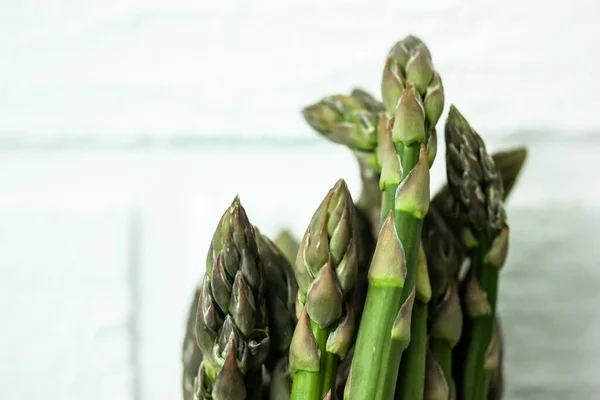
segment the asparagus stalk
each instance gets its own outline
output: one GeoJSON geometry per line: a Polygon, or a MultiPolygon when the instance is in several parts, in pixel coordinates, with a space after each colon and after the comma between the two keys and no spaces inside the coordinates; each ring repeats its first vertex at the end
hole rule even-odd
{"type": "Polygon", "coordinates": [[[196,334],[199,347],[203,354],[203,360],[199,370],[195,388],[195,397],[202,399],[226,400],[253,399],[260,395],[262,368],[270,350],[270,338],[268,332],[268,315],[264,290],[264,266],[256,242],[256,234],[237,196],[229,208],[223,215],[214,234],[207,258],[206,272],[203,281],[197,309],[196,334]]]}
{"type": "Polygon", "coordinates": [[[460,245],[442,218],[435,209],[430,209],[426,219],[426,224],[424,239],[427,245],[426,251],[429,274],[431,278],[432,294],[432,300],[430,304],[430,313],[431,327],[429,341],[432,356],[443,372],[446,384],[451,392],[455,391],[452,369],[452,352],[461,337],[463,319],[458,290],[458,272],[463,256],[460,245]]]}
{"type": "Polygon", "coordinates": [[[297,301],[299,320],[295,330],[290,349],[290,365],[295,374],[291,398],[297,400],[320,400],[330,391],[335,389],[335,380],[338,362],[345,357],[351,345],[355,328],[355,317],[352,305],[352,295],[358,274],[358,255],[354,208],[350,194],[344,181],[340,179],[329,192],[316,211],[302,240],[294,268],[299,287],[297,301]]]}
{"type": "Polygon", "coordinates": [[[396,107],[392,129],[392,139],[402,164],[402,179],[396,193],[395,206],[395,225],[407,256],[407,283],[403,290],[400,304],[405,303],[415,287],[416,295],[410,326],[410,343],[403,357],[404,344],[392,337],[390,349],[387,360],[387,375],[384,382],[380,381],[383,395],[390,399],[394,392],[395,374],[399,379],[395,392],[396,398],[411,399],[423,398],[427,336],[427,304],[431,296],[426,260],[420,243],[423,220],[429,209],[429,168],[435,158],[437,142],[434,128],[442,112],[444,103],[444,93],[440,78],[433,68],[430,54],[426,46],[418,38],[410,37],[394,46],[390,55],[395,62],[404,67],[399,69],[405,73],[404,89],[396,107]],[[397,366],[401,359],[399,376],[397,366]]]}
{"type": "Polygon", "coordinates": [[[349,390],[349,399],[388,399],[394,395],[401,355],[411,338],[411,317],[416,294],[420,299],[416,307],[419,311],[417,319],[419,346],[413,353],[423,367],[411,368],[423,387],[426,334],[427,309],[420,306],[428,299],[426,294],[416,292],[417,270],[417,256],[420,246],[422,222],[429,206],[429,165],[436,152],[427,153],[428,134],[439,118],[443,108],[443,91],[439,77],[433,70],[428,50],[417,38],[410,36],[394,46],[389,55],[382,78],[382,97],[389,115],[386,120],[382,116],[378,125],[379,146],[378,155],[381,166],[380,187],[383,193],[382,208],[383,225],[369,274],[369,289],[357,340],[349,390]]]}
{"type": "Polygon", "coordinates": [[[462,385],[461,398],[468,400],[480,400],[486,397],[488,389],[490,370],[485,366],[486,356],[493,338],[498,285],[498,273],[506,257],[508,242],[508,227],[505,221],[502,181],[497,172],[493,161],[487,152],[483,141],[454,106],[451,106],[445,130],[447,153],[447,165],[448,185],[458,209],[459,222],[469,240],[466,244],[470,249],[471,269],[466,291],[466,302],[468,314],[472,320],[462,385]]]}

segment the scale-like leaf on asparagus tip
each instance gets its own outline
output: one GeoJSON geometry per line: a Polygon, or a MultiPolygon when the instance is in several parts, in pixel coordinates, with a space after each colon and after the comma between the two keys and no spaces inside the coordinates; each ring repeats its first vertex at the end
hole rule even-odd
{"type": "Polygon", "coordinates": [[[399,41],[395,43],[388,53],[388,57],[392,58],[404,69],[410,57],[410,47],[407,46],[408,42],[406,37],[405,39],[399,41]]]}
{"type": "Polygon", "coordinates": [[[415,87],[421,95],[425,95],[428,85],[433,80],[434,71],[432,61],[427,49],[424,45],[420,44],[413,49],[412,49],[410,57],[406,65],[406,80],[415,86],[415,87]]]}
{"type": "Polygon", "coordinates": [[[393,214],[391,210],[381,228],[374,253],[368,273],[369,282],[374,285],[381,285],[392,286],[400,288],[404,286],[405,279],[407,272],[405,252],[395,228],[393,214]]]}
{"type": "Polygon", "coordinates": [[[242,275],[241,271],[238,271],[234,279],[230,300],[229,312],[232,317],[235,324],[244,336],[250,336],[255,328],[255,318],[256,308],[253,295],[242,275]]]}
{"type": "Polygon", "coordinates": [[[383,192],[388,187],[397,187],[401,180],[402,174],[401,160],[395,149],[391,136],[391,130],[388,125],[380,135],[380,143],[378,151],[380,152],[379,158],[381,165],[381,173],[379,183],[380,188],[383,192]]]}
{"type": "Polygon", "coordinates": [[[415,291],[414,287],[411,293],[402,305],[393,324],[392,328],[391,335],[393,339],[403,343],[407,346],[410,341],[411,337],[410,329],[411,331],[411,323],[412,311],[414,303],[415,297],[415,291]]]}
{"type": "Polygon", "coordinates": [[[441,308],[434,321],[430,333],[430,337],[443,340],[450,344],[452,348],[457,344],[460,339],[463,325],[463,316],[458,291],[457,282],[455,282],[449,286],[447,293],[442,302],[441,308]]]}
{"type": "Polygon", "coordinates": [[[344,318],[330,334],[327,340],[326,347],[327,352],[338,355],[341,360],[345,358],[353,341],[356,328],[356,319],[354,310],[352,306],[348,306],[344,318]]]}
{"type": "Polygon", "coordinates": [[[492,157],[495,166],[503,182],[504,194],[505,199],[511,192],[520,174],[527,157],[527,149],[523,147],[513,149],[499,152],[492,155],[492,157]]]}
{"type": "Polygon", "coordinates": [[[492,337],[488,347],[485,360],[484,367],[487,371],[492,371],[496,369],[499,365],[500,361],[500,345],[499,334],[498,329],[494,329],[492,337]]]}
{"type": "Polygon", "coordinates": [[[343,295],[332,264],[330,259],[321,270],[320,274],[313,282],[309,288],[305,307],[311,319],[317,323],[321,328],[326,328],[341,317],[343,312],[343,295]]]}
{"type": "Polygon", "coordinates": [[[323,98],[317,102],[303,108],[302,113],[305,119],[312,128],[325,136],[330,134],[334,126],[344,120],[344,115],[352,110],[361,109],[362,107],[359,101],[355,97],[340,94],[328,96],[323,98]]]}
{"type": "Polygon", "coordinates": [[[427,148],[429,167],[431,168],[435,160],[437,153],[437,133],[435,128],[432,128],[429,133],[429,135],[427,141],[427,148]]]}
{"type": "Polygon", "coordinates": [[[404,75],[401,64],[392,56],[389,56],[385,64],[382,76],[381,89],[382,98],[388,113],[393,116],[393,114],[399,99],[404,89],[404,75]]]}
{"type": "Polygon", "coordinates": [[[331,400],[333,399],[331,390],[329,390],[325,396],[324,395],[323,400],[331,400]]]}
{"type": "Polygon", "coordinates": [[[308,314],[306,308],[302,311],[291,342],[289,357],[290,367],[292,371],[296,371],[300,370],[312,372],[318,372],[320,368],[320,354],[317,343],[312,332],[308,314]]]}
{"type": "Polygon", "coordinates": [[[466,297],[466,302],[467,312],[470,318],[474,319],[479,317],[490,316],[492,315],[492,309],[486,294],[481,287],[475,274],[472,275],[467,284],[466,297]]]}
{"type": "Polygon", "coordinates": [[[203,282],[198,304],[196,322],[196,340],[203,354],[210,354],[215,341],[217,338],[218,332],[224,321],[224,319],[217,306],[213,301],[210,292],[210,280],[205,276],[203,282]]]}
{"type": "Polygon", "coordinates": [[[246,398],[246,389],[243,375],[238,366],[235,355],[236,351],[236,342],[235,335],[231,335],[227,346],[225,360],[223,366],[217,375],[213,389],[212,394],[214,400],[237,400],[246,398]]]}
{"type": "Polygon", "coordinates": [[[344,387],[343,398],[345,400],[349,399],[351,390],[351,380],[352,372],[350,367],[350,371],[347,378],[346,383],[344,387]]]}
{"type": "Polygon", "coordinates": [[[494,266],[499,269],[503,266],[506,260],[508,252],[509,242],[509,226],[505,223],[504,227],[498,236],[494,240],[489,251],[485,256],[484,261],[494,266]]]}
{"type": "Polygon", "coordinates": [[[402,211],[410,214],[419,219],[424,218],[427,213],[429,208],[430,192],[430,181],[428,157],[425,145],[421,145],[419,160],[413,169],[409,173],[407,177],[400,183],[396,192],[395,207],[396,211],[402,211]]]}
{"type": "Polygon", "coordinates": [[[383,113],[385,111],[385,107],[383,103],[377,99],[371,94],[365,90],[360,88],[354,88],[351,92],[351,96],[355,99],[359,101],[364,108],[368,111],[375,114],[383,113]]]}
{"type": "Polygon", "coordinates": [[[432,295],[432,291],[428,271],[427,261],[422,242],[419,247],[417,267],[416,283],[415,283],[417,299],[423,303],[427,304],[430,300],[432,295]]]}
{"type": "Polygon", "coordinates": [[[443,372],[441,368],[434,358],[428,346],[426,353],[426,366],[425,377],[424,400],[447,400],[450,395],[450,390],[449,388],[443,372]]]}
{"type": "Polygon", "coordinates": [[[349,293],[356,283],[358,275],[358,239],[355,231],[353,229],[352,237],[345,253],[335,269],[337,277],[342,293],[349,293]]]}
{"type": "Polygon", "coordinates": [[[441,78],[439,74],[435,72],[432,79],[427,88],[423,103],[426,117],[429,123],[429,126],[433,128],[437,123],[443,111],[445,100],[444,90],[441,78]]]}
{"type": "Polygon", "coordinates": [[[200,365],[197,376],[194,381],[193,386],[193,396],[194,400],[205,400],[210,399],[212,391],[212,385],[210,379],[207,377],[204,363],[203,361],[200,365]]]}
{"type": "Polygon", "coordinates": [[[426,138],[425,128],[424,123],[425,119],[425,115],[422,103],[413,86],[407,82],[406,86],[399,100],[394,113],[394,122],[392,128],[392,139],[394,143],[401,143],[407,146],[417,143],[424,143],[426,138]]]}

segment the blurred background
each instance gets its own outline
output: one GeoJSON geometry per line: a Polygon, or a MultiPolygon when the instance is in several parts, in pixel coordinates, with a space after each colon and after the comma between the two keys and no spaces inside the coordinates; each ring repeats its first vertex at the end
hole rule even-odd
{"type": "MultiPolygon", "coordinates": [[[[316,135],[301,118],[299,108],[332,93],[348,92],[357,85],[379,96],[380,75],[389,47],[408,34],[419,35],[427,44],[444,81],[447,105],[455,103],[494,151],[524,144],[530,149],[528,162],[508,205],[512,236],[511,251],[501,287],[500,308],[505,327],[507,399],[595,399],[600,388],[600,291],[600,178],[600,108],[599,3],[593,0],[561,2],[507,0],[330,1],[79,0],[0,0],[0,360],[0,385],[3,399],[163,400],[180,398],[180,354],[187,309],[195,286],[204,270],[206,251],[216,223],[235,195],[239,194],[252,222],[272,237],[285,227],[300,237],[321,198],[339,177],[346,179],[354,196],[360,192],[358,169],[350,152],[316,135]]],[[[434,189],[445,180],[444,162],[436,162],[432,175],[434,189]]]]}

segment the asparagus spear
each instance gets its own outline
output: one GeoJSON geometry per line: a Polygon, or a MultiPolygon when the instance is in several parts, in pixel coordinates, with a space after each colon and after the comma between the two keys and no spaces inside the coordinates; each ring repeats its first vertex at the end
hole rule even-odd
{"type": "MultiPolygon", "coordinates": [[[[504,189],[504,200],[506,200],[510,194],[519,177],[527,157],[527,149],[520,147],[509,150],[498,152],[492,155],[493,160],[497,171],[502,180],[504,189]]],[[[440,189],[433,198],[431,202],[431,208],[436,210],[444,219],[448,225],[456,235],[460,235],[461,228],[455,217],[455,202],[447,185],[440,189]]]]}
{"type": "Polygon", "coordinates": [[[299,287],[297,304],[300,315],[290,349],[290,365],[295,374],[291,398],[297,400],[321,400],[329,391],[334,389],[337,366],[340,360],[345,357],[350,347],[354,334],[355,319],[351,297],[358,276],[357,241],[355,225],[354,208],[350,194],[344,181],[340,179],[329,192],[316,211],[302,240],[294,268],[299,287]]]}
{"type": "Polygon", "coordinates": [[[199,367],[202,360],[202,354],[197,344],[195,328],[196,320],[196,314],[201,288],[197,287],[194,294],[188,313],[185,335],[182,348],[182,361],[183,367],[182,382],[183,400],[192,400],[194,391],[194,381],[198,373],[199,367]]]}
{"type": "Polygon", "coordinates": [[[373,108],[369,101],[365,103],[365,98],[339,94],[325,97],[316,103],[305,107],[302,111],[304,117],[311,127],[330,140],[336,143],[345,145],[351,149],[364,152],[373,152],[377,144],[376,126],[377,122],[377,114],[371,111],[373,108]]]}
{"type": "Polygon", "coordinates": [[[487,152],[483,141],[454,106],[451,106],[445,129],[448,185],[457,206],[459,223],[463,226],[464,237],[469,239],[465,244],[469,250],[471,262],[471,268],[466,290],[466,304],[469,317],[472,321],[461,392],[461,398],[468,400],[483,400],[487,393],[490,375],[485,363],[494,331],[494,321],[497,297],[499,270],[503,264],[506,256],[508,243],[508,227],[506,223],[503,202],[503,186],[493,161],[487,152]]]}
{"type": "Polygon", "coordinates": [[[452,352],[454,347],[460,339],[462,328],[462,313],[458,291],[458,272],[463,256],[460,245],[442,218],[435,209],[430,209],[426,218],[424,240],[427,245],[426,257],[432,288],[432,299],[430,303],[430,312],[431,328],[429,340],[429,346],[434,359],[443,372],[446,383],[450,391],[454,391],[454,382],[452,376],[452,352]]]}
{"type": "Polygon", "coordinates": [[[428,155],[426,144],[443,109],[443,90],[439,76],[433,69],[428,49],[419,39],[409,36],[395,45],[390,52],[383,74],[382,85],[382,98],[390,117],[381,117],[378,127],[379,145],[378,154],[381,166],[380,186],[383,193],[382,217],[383,225],[369,274],[369,289],[357,340],[356,351],[352,367],[349,395],[350,399],[387,399],[394,395],[401,356],[411,337],[411,316],[416,294],[420,297],[417,303],[418,348],[413,351],[414,361],[421,365],[410,369],[410,373],[417,375],[412,379],[415,388],[420,385],[422,390],[424,378],[427,310],[421,305],[428,300],[426,293],[416,292],[417,268],[417,256],[420,246],[422,222],[429,206],[429,166],[434,157],[435,140],[428,155]]]}
{"type": "Polygon", "coordinates": [[[361,193],[356,205],[361,217],[369,222],[372,237],[376,236],[379,230],[381,195],[379,189],[380,171],[381,167],[377,155],[377,133],[379,117],[385,110],[383,103],[367,92],[358,88],[354,88],[350,95],[338,95],[328,96],[302,110],[303,115],[311,127],[335,143],[344,144],[352,151],[358,162],[363,186],[361,193]]]}
{"type": "Polygon", "coordinates": [[[264,235],[255,227],[258,248],[260,255],[264,261],[265,296],[267,301],[267,305],[269,324],[269,332],[271,347],[269,358],[266,363],[267,369],[272,370],[279,359],[287,354],[297,319],[295,313],[295,303],[298,287],[291,264],[268,237],[264,235]]]}
{"type": "Polygon", "coordinates": [[[290,398],[292,387],[292,379],[289,367],[289,359],[286,357],[280,359],[272,373],[269,389],[269,400],[289,400],[290,398]]]}
{"type": "Polygon", "coordinates": [[[279,248],[282,254],[286,257],[291,265],[295,261],[299,246],[299,240],[296,239],[291,232],[287,230],[282,230],[277,236],[274,240],[275,245],[279,248]]]}
{"type": "Polygon", "coordinates": [[[269,353],[270,345],[266,300],[264,290],[264,264],[257,247],[255,230],[250,222],[237,196],[229,208],[223,215],[214,234],[207,258],[206,272],[204,277],[197,310],[196,335],[203,357],[195,387],[196,396],[200,398],[222,400],[254,399],[260,394],[262,369],[269,353]]]}

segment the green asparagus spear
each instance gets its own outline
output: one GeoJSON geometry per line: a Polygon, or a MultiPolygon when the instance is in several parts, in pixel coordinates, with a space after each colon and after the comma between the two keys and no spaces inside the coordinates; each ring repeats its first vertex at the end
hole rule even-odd
{"type": "Polygon", "coordinates": [[[269,334],[271,345],[271,351],[266,365],[269,370],[273,369],[278,360],[287,354],[297,320],[295,312],[295,303],[298,287],[291,264],[272,241],[255,227],[258,249],[264,263],[265,296],[267,301],[267,305],[269,324],[269,334]]]}
{"type": "Polygon", "coordinates": [[[483,400],[487,395],[490,372],[484,363],[493,337],[498,285],[498,273],[505,260],[508,244],[508,227],[506,223],[503,202],[504,196],[502,182],[492,159],[488,154],[481,138],[454,106],[451,106],[445,130],[448,186],[457,206],[459,224],[463,227],[463,237],[469,239],[465,244],[470,250],[471,268],[466,289],[466,304],[469,317],[472,320],[460,398],[467,400],[483,400]]]}
{"type": "Polygon", "coordinates": [[[387,358],[384,362],[388,367],[385,381],[380,377],[379,383],[383,396],[391,399],[396,379],[395,398],[418,399],[423,397],[427,338],[427,304],[431,296],[427,267],[421,242],[423,220],[429,209],[429,168],[433,162],[436,152],[435,125],[441,114],[444,103],[444,93],[440,78],[433,68],[430,53],[426,47],[418,38],[410,37],[395,46],[390,56],[402,65],[406,49],[409,57],[404,67],[406,78],[404,89],[396,107],[392,129],[392,137],[394,145],[402,163],[402,179],[397,189],[395,203],[395,225],[406,253],[407,267],[407,283],[402,292],[400,305],[408,300],[414,287],[416,294],[410,326],[410,342],[406,350],[404,344],[392,337],[387,358]],[[427,281],[427,290],[424,289],[423,281],[427,281]]]}
{"type": "Polygon", "coordinates": [[[277,236],[274,240],[275,245],[279,248],[282,254],[286,257],[290,264],[293,264],[295,261],[299,246],[299,241],[291,232],[287,230],[282,230],[277,236]]]}
{"type": "Polygon", "coordinates": [[[199,347],[203,354],[203,359],[198,375],[196,387],[196,397],[218,400],[255,399],[261,387],[262,368],[269,354],[270,342],[268,331],[268,314],[266,305],[263,261],[258,251],[256,234],[237,196],[229,208],[223,215],[214,234],[207,258],[206,272],[204,277],[197,310],[196,333],[199,347]]]}
{"type": "Polygon", "coordinates": [[[352,305],[352,294],[358,275],[358,255],[354,205],[344,180],[339,180],[329,192],[316,211],[302,240],[294,268],[299,287],[297,303],[300,314],[290,349],[290,365],[295,374],[291,398],[295,400],[321,400],[330,390],[334,390],[337,365],[346,355],[350,347],[355,331],[355,317],[352,305]]]}
{"type": "Polygon", "coordinates": [[[290,398],[292,387],[292,377],[289,368],[289,359],[286,357],[280,359],[271,375],[271,380],[269,388],[269,400],[289,400],[290,398]]]}
{"type": "MultiPolygon", "coordinates": [[[[498,173],[502,180],[504,189],[504,201],[508,198],[521,172],[527,157],[527,149],[520,147],[513,149],[499,152],[491,155],[498,173]]],[[[440,189],[433,198],[431,202],[431,209],[435,209],[444,219],[448,225],[456,235],[460,235],[461,228],[455,217],[455,202],[447,185],[440,189]]]]}
{"type": "Polygon", "coordinates": [[[451,393],[454,389],[454,382],[452,372],[452,353],[454,347],[460,339],[462,328],[462,313],[458,291],[458,271],[463,258],[461,246],[436,210],[430,209],[425,222],[424,240],[426,244],[426,255],[432,290],[432,299],[430,303],[429,310],[431,325],[429,344],[433,358],[442,370],[448,387],[451,393]]]}
{"type": "Polygon", "coordinates": [[[318,102],[306,107],[302,111],[303,115],[311,127],[330,140],[336,143],[345,145],[351,149],[366,152],[371,152],[375,149],[377,142],[376,126],[377,122],[377,114],[371,111],[372,107],[370,104],[364,105],[364,99],[346,95],[332,95],[324,98],[318,102]]]}
{"type": "MultiPolygon", "coordinates": [[[[369,275],[369,289],[356,345],[356,351],[352,367],[349,399],[389,399],[394,395],[401,355],[411,339],[412,325],[418,329],[418,347],[412,354],[421,367],[411,368],[411,374],[418,375],[411,380],[422,389],[424,380],[427,308],[422,304],[428,300],[427,296],[417,291],[417,264],[423,216],[427,213],[429,202],[429,168],[435,154],[433,147],[428,154],[427,147],[428,139],[443,109],[443,90],[439,76],[432,68],[429,52],[419,39],[409,36],[395,45],[390,52],[382,77],[382,98],[389,115],[386,120],[380,119],[378,126],[379,142],[377,152],[381,168],[380,187],[383,193],[382,208],[382,229],[369,275]],[[413,305],[418,312],[416,324],[411,324],[413,305]]],[[[430,140],[431,146],[435,146],[435,140],[430,140]]]]}

